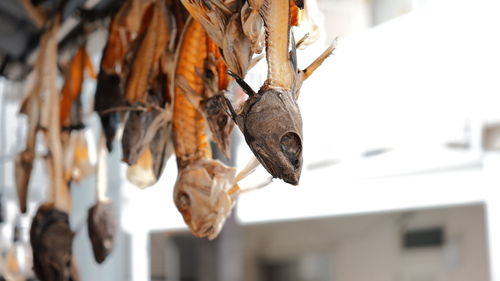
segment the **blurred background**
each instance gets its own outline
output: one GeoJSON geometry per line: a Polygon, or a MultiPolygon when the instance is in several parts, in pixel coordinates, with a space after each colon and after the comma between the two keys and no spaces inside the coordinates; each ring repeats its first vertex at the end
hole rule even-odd
{"type": "MultiPolygon", "coordinates": [[[[309,2],[321,35],[317,42],[298,53],[299,66],[306,67],[334,38],[338,38],[336,51],[302,87],[299,103],[304,121],[304,168],[299,186],[295,187],[276,180],[267,187],[241,195],[231,217],[219,237],[212,241],[196,238],[189,233],[173,203],[172,192],[176,177],[175,159],[171,159],[157,185],[140,191],[125,180],[125,164],[120,164],[121,152],[116,148],[108,161],[109,194],[119,211],[119,232],[115,250],[102,266],[94,262],[85,224],[87,209],[95,203],[95,177],[72,187],[73,205],[71,224],[76,234],[73,250],[80,267],[82,280],[227,281],[317,281],[324,280],[347,281],[377,280],[412,281],[500,281],[500,111],[500,2],[485,0],[318,0],[309,2]]],[[[13,177],[13,156],[20,150],[26,121],[17,114],[24,83],[0,78],[0,173],[1,215],[0,234],[1,268],[6,267],[13,252],[17,253],[18,263],[29,271],[28,227],[33,213],[45,197],[46,175],[41,163],[36,163],[30,189],[28,215],[19,216],[13,177]]],[[[21,5],[14,0],[1,0],[0,5],[0,50],[16,49],[15,29],[26,27],[9,25],[7,15],[14,15],[21,5]]],[[[230,162],[241,169],[252,156],[238,131],[234,133],[236,155],[230,162]]],[[[265,79],[265,63],[261,62],[245,79],[257,89],[265,79]]],[[[92,37],[88,47],[96,52],[92,58],[94,65],[98,65],[105,36],[103,32],[92,37]]],[[[259,170],[241,184],[251,188],[267,177],[265,170],[259,170]]],[[[94,148],[98,126],[97,116],[90,116],[93,132],[88,133],[89,148],[94,148]]],[[[95,90],[95,83],[87,79],[83,93],[90,99],[95,90]]],[[[95,162],[95,151],[91,152],[91,161],[95,162]]]]}

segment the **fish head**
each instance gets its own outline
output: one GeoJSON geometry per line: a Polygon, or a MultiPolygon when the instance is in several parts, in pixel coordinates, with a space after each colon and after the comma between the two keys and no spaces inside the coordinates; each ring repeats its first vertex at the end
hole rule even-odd
{"type": "Polygon", "coordinates": [[[273,177],[282,179],[286,182],[294,185],[298,184],[300,178],[302,167],[302,120],[299,108],[291,92],[283,89],[263,88],[258,93],[254,95],[247,101],[243,115],[243,126],[241,126],[246,141],[254,154],[265,168],[273,177]]]}
{"type": "Polygon", "coordinates": [[[228,192],[232,185],[235,175],[235,169],[231,167],[226,166],[218,160],[204,159],[190,164],[185,167],[180,169],[179,174],[174,190],[174,201],[177,208],[182,215],[185,222],[192,233],[198,237],[207,237],[211,240],[217,237],[221,230],[234,205],[234,200],[228,192]]]}

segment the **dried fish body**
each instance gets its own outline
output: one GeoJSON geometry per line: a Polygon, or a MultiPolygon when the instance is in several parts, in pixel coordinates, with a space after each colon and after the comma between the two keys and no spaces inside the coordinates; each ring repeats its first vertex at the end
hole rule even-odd
{"type": "Polygon", "coordinates": [[[150,23],[134,58],[134,66],[127,83],[127,100],[132,105],[144,105],[147,109],[143,111],[131,111],[128,115],[122,139],[123,155],[123,161],[132,166],[127,171],[127,177],[133,183],[142,188],[152,185],[158,180],[165,163],[172,153],[171,135],[172,89],[171,84],[173,73],[172,61],[165,62],[172,54],[173,41],[176,37],[175,24],[173,17],[165,8],[164,1],[156,1],[152,19],[150,23]],[[150,149],[154,149],[155,153],[151,154],[150,149]],[[140,159],[140,163],[135,163],[140,159]]]}
{"type": "MultiPolygon", "coordinates": [[[[235,172],[234,168],[227,167],[219,161],[211,159],[211,150],[206,136],[207,126],[204,117],[188,99],[188,95],[180,87],[176,87],[175,92],[173,122],[175,151],[177,159],[179,173],[174,190],[174,201],[184,220],[193,234],[199,237],[215,238],[220,231],[225,220],[230,213],[235,202],[228,192],[231,188],[235,172]]],[[[176,71],[176,77],[183,77],[187,86],[199,97],[203,95],[205,84],[201,76],[197,73],[197,69],[203,69],[207,52],[207,44],[199,44],[199,42],[206,42],[206,34],[202,27],[195,21],[188,21],[184,30],[179,49],[176,71]]]]}
{"type": "Polygon", "coordinates": [[[85,71],[92,78],[96,79],[90,58],[86,52],[85,43],[75,53],[68,64],[66,75],[63,87],[61,91],[60,110],[60,124],[63,129],[61,137],[63,148],[64,178],[66,182],[74,181],[78,182],[82,180],[93,172],[93,168],[89,161],[87,145],[83,130],[85,127],[83,119],[83,105],[80,97],[85,71]]]}
{"type": "Polygon", "coordinates": [[[168,19],[164,3],[162,0],[157,0],[154,6],[153,13],[145,34],[135,55],[129,75],[127,79],[126,94],[126,99],[129,104],[141,103],[146,104],[148,86],[150,85],[153,79],[157,78],[160,70],[160,57],[165,52],[168,41],[173,37],[172,30],[176,28],[171,26],[172,21],[168,19]]]}
{"type": "MultiPolygon", "coordinates": [[[[180,88],[176,87],[175,91],[173,121],[175,153],[179,163],[186,163],[195,160],[205,158],[211,158],[211,152],[206,133],[206,121],[202,115],[189,100],[180,88]]],[[[178,60],[175,73],[176,77],[183,76],[187,81],[191,89],[198,94],[203,93],[204,87],[203,81],[200,76],[196,73],[196,69],[203,69],[205,56],[200,57],[200,54],[207,54],[207,44],[199,44],[199,42],[206,42],[206,32],[195,21],[191,21],[192,24],[187,23],[185,29],[178,53],[178,60]]]]}
{"type": "Polygon", "coordinates": [[[109,151],[111,151],[113,142],[121,122],[122,117],[120,112],[116,111],[115,109],[126,105],[123,83],[128,72],[128,64],[126,58],[130,50],[132,43],[137,37],[147,10],[143,6],[151,6],[151,1],[146,1],[128,0],[112,18],[109,28],[109,36],[102,56],[98,78],[94,104],[95,110],[99,115],[106,138],[106,144],[109,151]]]}
{"type": "MultiPolygon", "coordinates": [[[[192,49],[200,61],[204,59],[204,65],[203,70],[196,68],[194,73],[185,73],[186,76],[178,74],[176,84],[183,92],[197,109],[202,113],[206,120],[211,133],[211,139],[216,143],[220,150],[226,157],[230,158],[230,137],[234,124],[227,116],[227,108],[225,102],[224,93],[228,85],[227,68],[221,57],[217,47],[211,39],[204,34],[199,32],[202,28],[200,24],[194,21],[189,21],[189,26],[186,31],[190,38],[189,42],[184,42],[183,48],[192,49]],[[203,87],[196,91],[189,84],[198,84],[203,80],[203,87]],[[206,40],[206,47],[200,47],[198,42],[202,42],[206,40]],[[192,33],[199,34],[203,38],[194,37],[192,33]],[[201,51],[206,49],[206,54],[201,51]],[[196,28],[198,32],[193,32],[196,28]]],[[[181,50],[181,55],[186,53],[181,50]]],[[[185,59],[182,55],[181,59],[185,59]]]]}

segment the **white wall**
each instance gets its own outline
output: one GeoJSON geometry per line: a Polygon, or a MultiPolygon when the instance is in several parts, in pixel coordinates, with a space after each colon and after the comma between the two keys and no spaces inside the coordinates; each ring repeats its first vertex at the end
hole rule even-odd
{"type": "Polygon", "coordinates": [[[284,260],[303,255],[325,259],[330,263],[330,277],[315,279],[299,279],[305,281],[313,280],[372,281],[398,280],[403,281],[471,281],[483,281],[489,280],[485,221],[483,204],[423,210],[339,217],[311,220],[244,226],[245,256],[246,281],[259,280],[257,265],[260,259],[273,260],[284,260]],[[406,229],[434,226],[443,226],[445,234],[445,246],[440,248],[404,250],[401,246],[401,232],[406,229]]]}

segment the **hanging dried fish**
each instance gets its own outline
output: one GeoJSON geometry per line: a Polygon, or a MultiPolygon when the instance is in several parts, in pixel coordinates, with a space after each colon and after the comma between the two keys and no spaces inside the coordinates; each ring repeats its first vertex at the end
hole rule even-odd
{"type": "Polygon", "coordinates": [[[170,75],[163,71],[161,58],[167,51],[170,55],[174,50],[167,50],[168,42],[175,39],[175,24],[172,17],[165,8],[164,1],[156,1],[151,20],[147,28],[147,32],[141,42],[134,59],[130,74],[127,81],[126,96],[128,103],[133,106],[135,105],[144,106],[146,110],[131,111],[128,116],[122,138],[123,160],[130,165],[134,165],[139,157],[151,142],[159,129],[167,129],[170,127],[166,124],[171,120],[171,100],[168,83],[172,83],[166,78],[170,75]]]}
{"type": "MultiPolygon", "coordinates": [[[[215,238],[220,231],[225,220],[229,215],[234,203],[227,192],[231,188],[235,173],[235,169],[226,166],[218,160],[211,159],[211,152],[206,133],[207,128],[205,120],[200,112],[190,102],[180,88],[176,88],[175,94],[173,122],[175,150],[179,172],[174,191],[174,201],[184,220],[193,234],[199,237],[207,236],[211,239],[215,238]]],[[[196,74],[196,69],[202,69],[204,65],[204,58],[197,57],[207,53],[207,45],[192,42],[205,42],[206,34],[201,26],[192,21],[187,22],[179,48],[176,76],[183,76],[191,88],[198,94],[202,95],[204,85],[201,77],[196,74]]]]}
{"type": "Polygon", "coordinates": [[[151,5],[151,1],[129,0],[123,4],[111,21],[108,38],[101,61],[94,104],[95,110],[99,115],[106,137],[108,150],[112,151],[112,144],[115,137],[121,121],[121,114],[115,109],[126,105],[123,86],[125,78],[128,72],[129,65],[126,61],[126,55],[129,53],[132,43],[138,37],[142,23],[144,18],[149,18],[147,14],[147,7],[151,5]]]}
{"type": "MultiPolygon", "coordinates": [[[[230,140],[231,134],[234,124],[227,116],[227,108],[225,103],[224,92],[228,85],[227,68],[221,57],[216,44],[206,35],[199,39],[201,40],[205,39],[207,45],[205,54],[197,53],[196,55],[200,60],[204,60],[204,65],[203,70],[197,69],[194,75],[200,78],[192,77],[188,78],[192,81],[197,79],[202,81],[203,85],[203,90],[201,93],[190,87],[185,76],[179,75],[176,79],[176,84],[188,98],[192,103],[203,115],[207,121],[211,134],[212,140],[217,144],[220,151],[228,158],[230,157],[230,140]]],[[[192,29],[202,30],[202,26],[195,21],[191,21],[192,29]]],[[[183,48],[191,49],[196,47],[184,43],[183,48]]],[[[204,41],[197,41],[191,40],[192,44],[199,44],[204,41]]]]}
{"type": "Polygon", "coordinates": [[[77,51],[69,63],[66,73],[65,81],[61,92],[60,113],[60,123],[64,131],[62,135],[64,153],[64,177],[67,182],[73,181],[79,182],[93,172],[93,168],[89,161],[87,144],[82,129],[84,129],[83,116],[83,107],[80,95],[84,78],[84,74],[85,70],[92,79],[96,78],[90,59],[83,44],[77,51]]]}
{"type": "MultiPolygon", "coordinates": [[[[258,164],[258,160],[252,163],[239,174],[235,176],[236,168],[228,167],[218,160],[211,159],[211,150],[206,136],[207,126],[204,117],[186,97],[194,95],[203,96],[207,85],[197,69],[203,69],[205,62],[204,57],[210,48],[210,44],[196,44],[192,42],[206,42],[207,36],[202,27],[194,20],[187,21],[179,47],[176,71],[176,77],[182,77],[186,87],[176,87],[175,92],[173,121],[174,133],[174,141],[178,167],[178,177],[174,189],[174,201],[176,206],[190,230],[196,237],[207,237],[213,239],[218,236],[226,219],[230,215],[239,193],[246,191],[239,188],[237,182],[253,171],[258,164]],[[187,95],[182,88],[189,88],[192,93],[187,95]]],[[[211,87],[215,90],[220,87],[211,87]]]]}
{"type": "Polygon", "coordinates": [[[69,191],[63,176],[63,157],[61,139],[60,114],[60,98],[56,87],[57,59],[57,32],[59,28],[60,15],[58,15],[48,24],[49,30],[44,36],[44,40],[48,40],[46,53],[41,52],[38,56],[47,56],[47,60],[43,61],[45,71],[44,84],[41,88],[41,111],[40,122],[45,143],[48,153],[46,157],[46,164],[48,173],[50,194],[48,202],[40,206],[33,220],[30,233],[30,239],[33,251],[34,266],[35,272],[40,280],[79,280],[77,268],[72,257],[71,246],[74,235],[69,226],[68,213],[71,205],[69,191]]]}
{"type": "Polygon", "coordinates": [[[88,230],[89,235],[92,245],[93,252],[96,262],[102,263],[111,252],[113,248],[114,244],[117,225],[117,220],[114,208],[111,200],[106,197],[107,182],[106,159],[105,137],[101,134],[98,147],[98,163],[96,187],[96,204],[89,209],[87,218],[88,230]]]}
{"type": "Polygon", "coordinates": [[[298,185],[302,167],[302,121],[300,111],[296,102],[302,82],[332,53],[334,46],[330,47],[307,68],[303,70],[298,70],[296,57],[295,42],[292,41],[292,52],[288,51],[290,43],[290,5],[288,1],[282,0],[264,0],[261,13],[266,29],[266,58],[268,65],[268,72],[267,79],[257,94],[236,73],[230,73],[249,96],[242,109],[238,114],[231,108],[233,118],[243,133],[246,141],[254,154],[260,162],[273,177],[281,178],[286,182],[294,185],[298,185]]]}

